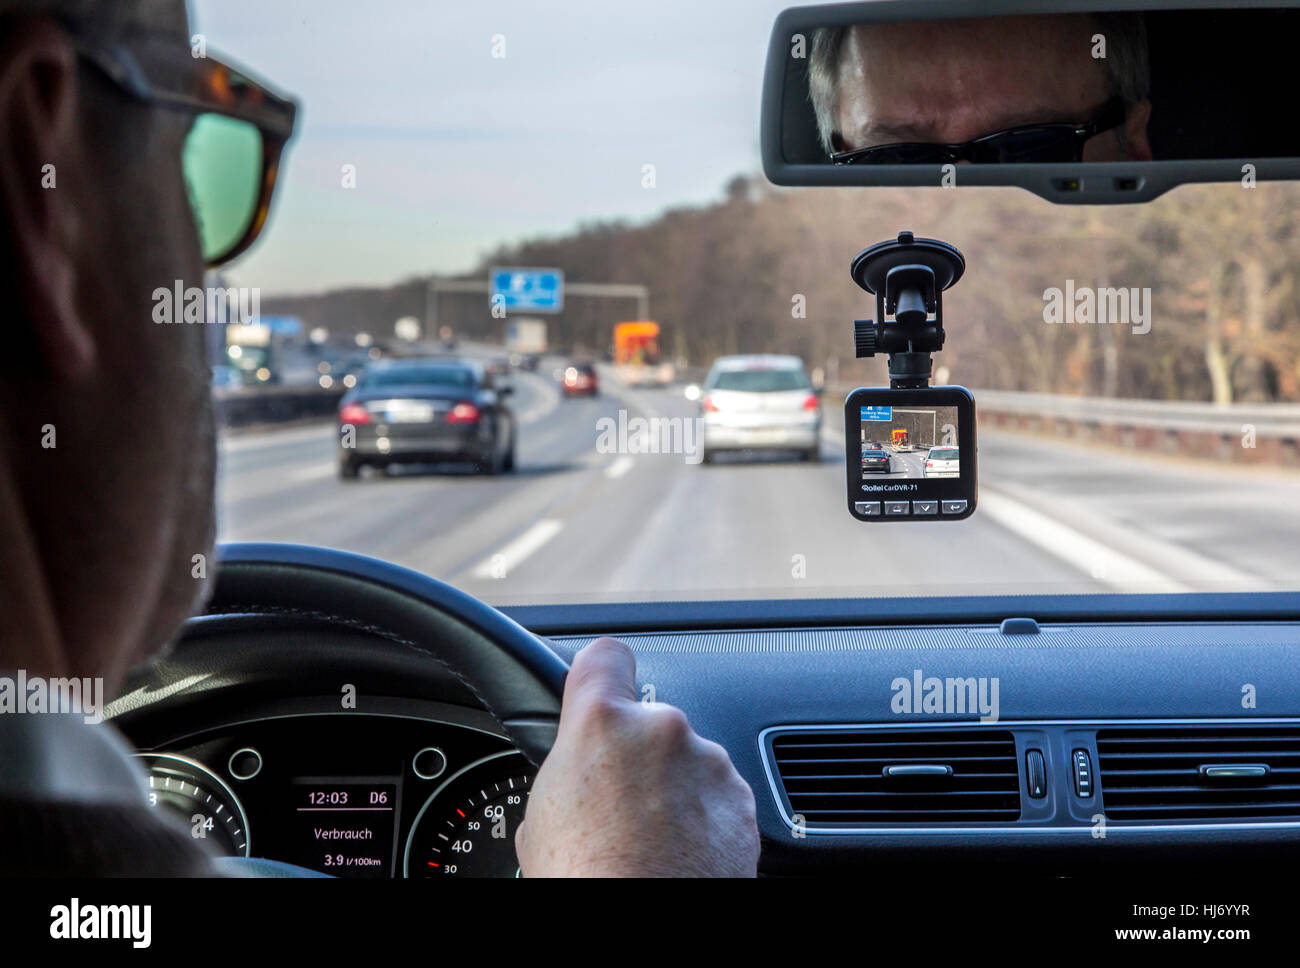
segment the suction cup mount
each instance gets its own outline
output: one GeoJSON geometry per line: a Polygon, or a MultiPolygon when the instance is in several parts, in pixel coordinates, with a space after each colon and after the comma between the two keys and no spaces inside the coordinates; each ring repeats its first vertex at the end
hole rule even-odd
{"type": "Polygon", "coordinates": [[[855,353],[860,358],[888,353],[891,388],[928,387],[932,369],[931,353],[941,350],[944,342],[942,292],[958,282],[964,271],[966,262],[958,249],[940,240],[917,238],[909,231],[901,231],[896,239],[878,243],[860,252],[851,263],[851,274],[856,284],[876,296],[876,320],[854,320],[855,353]]]}

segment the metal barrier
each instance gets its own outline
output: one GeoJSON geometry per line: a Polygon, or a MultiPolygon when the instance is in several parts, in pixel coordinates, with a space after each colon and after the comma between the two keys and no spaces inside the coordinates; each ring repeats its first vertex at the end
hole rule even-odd
{"type": "MultiPolygon", "coordinates": [[[[1036,434],[1056,439],[1108,445],[1140,453],[1151,453],[1244,464],[1300,466],[1300,404],[1236,404],[1224,406],[1197,402],[1177,402],[1065,396],[1049,394],[974,390],[979,428],[1036,434]]],[[[826,388],[823,410],[841,427],[842,407],[836,405],[855,387],[840,385],[826,388]]]]}
{"type": "MultiPolygon", "coordinates": [[[[1050,394],[974,390],[980,429],[1036,434],[1055,439],[1110,445],[1140,453],[1152,453],[1245,464],[1300,467],[1300,404],[1237,404],[1225,406],[1194,402],[1175,402],[1063,396],[1050,394]]],[[[219,423],[231,427],[334,416],[344,388],[256,386],[213,389],[219,423]]],[[[823,391],[823,410],[830,426],[842,427],[842,399],[855,387],[842,384],[829,386],[823,391]]],[[[679,383],[702,379],[705,370],[678,372],[679,383]]]]}
{"type": "Polygon", "coordinates": [[[214,388],[213,395],[218,422],[221,426],[236,427],[264,423],[278,423],[302,419],[332,417],[336,412],[341,398],[346,391],[342,386],[328,389],[310,386],[288,387],[265,385],[234,388],[214,388]]]}

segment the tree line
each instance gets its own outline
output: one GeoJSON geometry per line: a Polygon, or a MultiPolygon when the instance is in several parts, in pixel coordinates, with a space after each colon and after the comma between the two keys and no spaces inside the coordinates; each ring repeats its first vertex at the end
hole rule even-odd
{"type": "MultiPolygon", "coordinates": [[[[737,176],[713,204],[670,209],[650,221],[609,220],[579,225],[570,232],[508,244],[486,256],[473,278],[484,278],[492,265],[560,267],[570,281],[638,283],[650,286],[650,315],[662,325],[662,350],[686,364],[705,366],[717,355],[742,352],[794,353],[841,381],[883,381],[883,360],[853,360],[850,324],[874,314],[874,298],[856,287],[848,272],[855,253],[904,229],[955,244],[966,256],[967,272],[944,299],[947,344],[935,363],[948,367],[948,380],[975,387],[1101,396],[1219,401],[1300,401],[1300,250],[1295,213],[1300,212],[1300,186],[1281,183],[1185,186],[1147,204],[1104,207],[1054,205],[1016,188],[787,189],[771,186],[760,176],[737,176]],[[1067,289],[1071,291],[1149,290],[1149,326],[1045,321],[1049,291],[1067,289]]],[[[292,313],[334,332],[390,332],[394,320],[409,314],[423,319],[428,309],[425,279],[409,279],[383,289],[358,289],[266,300],[272,312],[292,313]]],[[[551,342],[565,351],[596,356],[608,352],[614,323],[634,318],[636,304],[573,297],[560,315],[549,317],[551,342]]],[[[437,316],[467,339],[500,339],[503,321],[492,317],[485,297],[442,294],[437,316]]]]}

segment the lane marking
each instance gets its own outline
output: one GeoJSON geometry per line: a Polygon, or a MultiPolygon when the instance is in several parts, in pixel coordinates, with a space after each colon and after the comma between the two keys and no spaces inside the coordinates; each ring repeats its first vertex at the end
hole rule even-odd
{"type": "Polygon", "coordinates": [[[222,432],[218,437],[218,449],[221,454],[263,450],[283,447],[291,444],[332,438],[337,435],[336,425],[332,417],[325,417],[319,422],[309,426],[289,429],[275,428],[264,430],[253,430],[236,433],[222,432]]]}
{"type": "Polygon", "coordinates": [[[621,455],[612,464],[605,469],[604,476],[610,479],[617,479],[622,477],[632,469],[635,463],[631,457],[626,455],[621,455]]]}
{"type": "Polygon", "coordinates": [[[521,424],[534,423],[555,410],[561,402],[561,392],[552,383],[535,374],[524,371],[515,373],[516,382],[529,384],[541,399],[533,405],[515,414],[521,424]]]}
{"type": "Polygon", "coordinates": [[[221,504],[226,505],[264,498],[312,481],[329,479],[337,473],[337,465],[332,461],[318,461],[298,467],[283,470],[267,469],[249,473],[220,472],[218,479],[218,489],[221,504]]]}
{"type": "MultiPolygon", "coordinates": [[[[1278,583],[1241,569],[1226,561],[1208,556],[1193,548],[1176,542],[1163,533],[1149,530],[1107,515],[1099,509],[1086,510],[1080,506],[1072,504],[1061,510],[1059,517],[1067,526],[1087,534],[1111,548],[1130,547],[1140,554],[1145,562],[1157,562],[1165,575],[1176,581],[1188,584],[1193,591],[1217,589],[1235,585],[1260,590],[1282,590],[1278,583]]],[[[997,493],[1025,505],[1040,507],[1046,496],[1011,482],[997,481],[991,485],[997,493]]]]}
{"type": "Polygon", "coordinates": [[[298,482],[333,477],[337,472],[337,464],[333,462],[323,462],[318,464],[305,466],[294,471],[288,477],[289,481],[298,482]]]}
{"type": "Polygon", "coordinates": [[[545,519],[537,522],[519,536],[475,567],[471,573],[474,578],[485,579],[504,577],[558,534],[563,528],[563,523],[555,519],[545,519]]]}
{"type": "Polygon", "coordinates": [[[1191,587],[1174,578],[1004,495],[982,489],[978,499],[977,513],[988,517],[1001,526],[1067,563],[1101,583],[1125,592],[1189,592],[1191,587]]]}

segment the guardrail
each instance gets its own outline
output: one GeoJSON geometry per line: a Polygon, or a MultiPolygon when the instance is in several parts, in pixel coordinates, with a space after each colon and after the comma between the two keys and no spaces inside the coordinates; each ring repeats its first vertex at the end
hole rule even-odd
{"type": "MultiPolygon", "coordinates": [[[[1042,435],[1055,439],[1109,445],[1134,451],[1243,464],[1300,466],[1300,404],[1216,404],[1066,396],[1041,393],[973,390],[980,428],[1042,435]]],[[[825,413],[838,413],[835,401],[841,401],[855,387],[840,385],[826,388],[825,413]]]]}
{"type": "MultiPolygon", "coordinates": [[[[1197,402],[1176,402],[1068,396],[1039,393],[974,390],[980,428],[1034,434],[1056,439],[1108,445],[1128,450],[1233,463],[1300,467],[1300,404],[1236,404],[1224,406],[1197,402]]],[[[344,391],[342,387],[326,389],[314,386],[286,387],[270,385],[213,390],[219,422],[226,427],[334,416],[344,391]]],[[[855,386],[841,384],[827,386],[823,392],[823,411],[832,426],[841,427],[842,400],[855,386]]],[[[697,382],[705,372],[679,368],[678,382],[697,382]]]]}
{"type": "Polygon", "coordinates": [[[219,424],[228,427],[247,426],[262,423],[278,423],[302,419],[334,416],[345,390],[342,386],[327,389],[316,386],[292,386],[262,385],[236,388],[213,388],[213,398],[219,424]]]}

